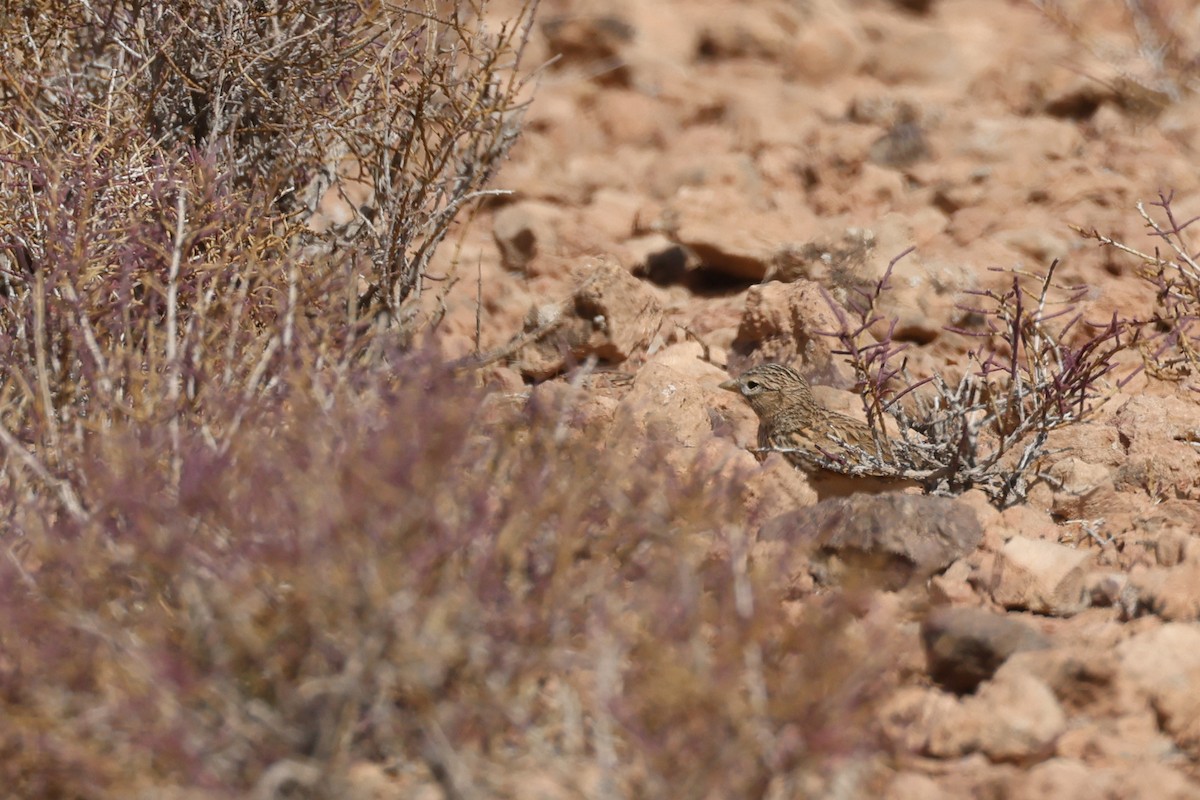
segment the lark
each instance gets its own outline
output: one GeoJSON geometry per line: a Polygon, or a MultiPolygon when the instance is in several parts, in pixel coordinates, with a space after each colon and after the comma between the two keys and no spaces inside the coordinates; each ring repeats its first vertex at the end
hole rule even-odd
{"type": "Polygon", "coordinates": [[[746,399],[759,418],[758,445],[760,452],[780,451],[793,465],[811,475],[826,473],[879,477],[897,477],[903,468],[899,463],[910,455],[906,444],[882,435],[876,436],[867,424],[826,408],[817,402],[806,379],[793,369],[780,364],[769,363],[753,367],[735,379],[722,383],[721,388],[738,393],[746,399]]]}

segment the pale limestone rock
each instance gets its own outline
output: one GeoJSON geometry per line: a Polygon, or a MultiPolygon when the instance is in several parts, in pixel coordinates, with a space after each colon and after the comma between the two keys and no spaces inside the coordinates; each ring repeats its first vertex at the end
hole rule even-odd
{"type": "Polygon", "coordinates": [[[1090,553],[1048,541],[1014,537],[1004,545],[997,557],[992,576],[991,591],[994,601],[1007,608],[1019,608],[1056,616],[1065,616],[1076,613],[1086,606],[1085,579],[1092,557],[1090,553]]]}

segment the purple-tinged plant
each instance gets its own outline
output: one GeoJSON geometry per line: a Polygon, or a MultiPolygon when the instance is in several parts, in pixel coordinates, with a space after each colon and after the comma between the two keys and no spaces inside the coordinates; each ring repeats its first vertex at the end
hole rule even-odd
{"type": "Polygon", "coordinates": [[[1173,208],[1174,196],[1173,192],[1159,195],[1158,200],[1147,204],[1139,201],[1136,207],[1150,235],[1160,242],[1151,253],[1095,231],[1074,228],[1084,238],[1132,256],[1139,261],[1137,272],[1155,291],[1155,308],[1149,316],[1131,321],[1141,333],[1139,347],[1146,370],[1157,379],[1182,380],[1200,375],[1200,260],[1200,254],[1189,242],[1188,230],[1200,217],[1180,219],[1173,208]]]}
{"type": "Polygon", "coordinates": [[[893,322],[883,340],[861,343],[881,319],[875,307],[897,260],[911,251],[906,251],[892,261],[873,290],[861,292],[862,301],[850,301],[848,313],[827,297],[842,327],[824,334],[836,338],[862,385],[868,419],[877,436],[885,436],[882,412],[896,419],[906,446],[890,461],[862,452],[862,469],[865,475],[882,471],[919,482],[931,493],[958,493],[974,487],[986,491],[1001,508],[1024,500],[1051,431],[1082,419],[1114,391],[1104,380],[1117,367],[1117,354],[1137,345],[1137,329],[1114,316],[1104,324],[1087,323],[1076,310],[1085,293],[1081,287],[1061,287],[1052,282],[1057,261],[1042,276],[1012,270],[1010,287],[1002,291],[989,289],[969,292],[979,300],[975,306],[958,306],[970,318],[979,320],[978,327],[950,327],[946,330],[978,342],[968,353],[973,367],[955,381],[936,374],[917,381],[908,374],[906,362],[894,360],[905,349],[892,341],[893,322]],[[1032,279],[1037,289],[1025,288],[1032,279]],[[911,394],[908,404],[898,402],[911,394]]]}

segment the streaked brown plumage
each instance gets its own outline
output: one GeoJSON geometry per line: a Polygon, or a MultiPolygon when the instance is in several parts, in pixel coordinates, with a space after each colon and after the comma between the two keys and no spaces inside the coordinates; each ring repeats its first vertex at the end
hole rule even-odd
{"type": "Polygon", "coordinates": [[[893,478],[900,469],[884,469],[863,463],[863,454],[874,455],[885,465],[893,465],[895,456],[905,444],[882,436],[878,441],[867,424],[824,407],[817,402],[806,379],[794,370],[781,364],[769,363],[753,367],[738,377],[720,384],[722,388],[739,393],[746,399],[759,418],[758,445],[762,451],[779,450],[795,466],[809,473],[829,472],[893,478]]]}

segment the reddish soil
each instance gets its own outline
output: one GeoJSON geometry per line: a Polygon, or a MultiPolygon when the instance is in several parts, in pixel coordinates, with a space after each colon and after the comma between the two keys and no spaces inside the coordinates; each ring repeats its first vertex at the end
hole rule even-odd
{"type": "MultiPolygon", "coordinates": [[[[970,290],[999,286],[1010,279],[993,268],[1043,271],[1057,258],[1061,282],[1089,287],[1082,311],[1088,319],[1147,315],[1155,296],[1133,259],[1078,236],[1072,225],[1154,250],[1135,205],[1172,191],[1181,218],[1200,213],[1195,145],[1200,139],[1200,104],[1185,91],[1186,73],[1141,57],[1125,3],[1056,3],[1053,16],[1024,1],[948,0],[929,2],[544,0],[530,63],[546,63],[528,109],[523,137],[494,184],[513,194],[482,209],[466,230],[457,257],[463,279],[448,295],[439,339],[448,358],[501,348],[561,305],[595,271],[618,270],[595,303],[605,319],[570,334],[582,343],[608,325],[595,369],[635,378],[608,381],[590,402],[600,427],[633,392],[652,406],[640,423],[683,447],[737,451],[753,440],[755,422],[748,408],[715,386],[748,361],[787,360],[853,407],[844,366],[821,344],[800,348],[787,325],[821,326],[812,281],[843,301],[854,286],[869,284],[906,248],[883,304],[919,371],[953,370],[970,344],[945,332],[970,290]]],[[[1200,460],[1195,447],[1196,397],[1187,384],[1142,376],[1115,394],[1089,421],[1062,430],[1050,463],[1062,486],[1035,488],[1028,502],[1000,513],[973,493],[955,502],[973,507],[983,528],[982,544],[921,586],[922,600],[886,606],[911,650],[880,724],[895,756],[884,781],[887,797],[1199,797],[1200,599],[1200,460]],[[959,696],[931,677],[970,660],[957,648],[974,636],[999,653],[959,696]],[[969,617],[929,622],[928,605],[981,608],[1023,626],[1015,633],[969,617]]],[[[572,365],[530,345],[489,369],[496,384],[516,393],[572,365]]],[[[770,460],[761,468],[780,515],[807,507],[818,499],[803,477],[770,460]]],[[[1161,3],[1178,37],[1200,30],[1200,11],[1183,3],[1161,3]]]]}

